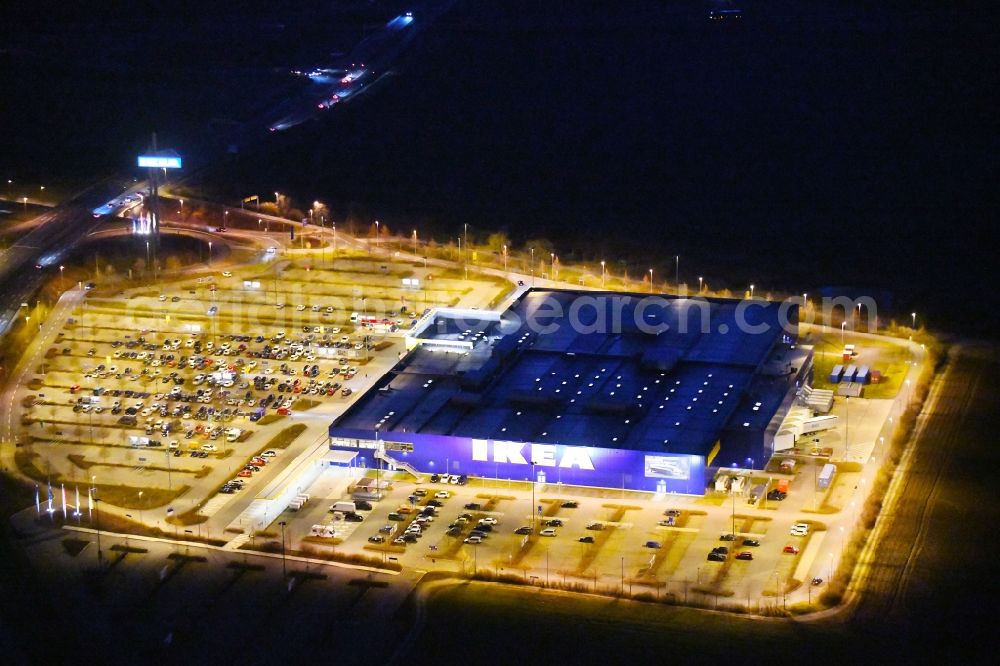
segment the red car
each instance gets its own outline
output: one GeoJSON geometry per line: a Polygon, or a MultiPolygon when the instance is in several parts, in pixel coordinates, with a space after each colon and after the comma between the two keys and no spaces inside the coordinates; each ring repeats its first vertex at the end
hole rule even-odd
{"type": "Polygon", "coordinates": [[[753,560],[753,555],[751,551],[742,551],[735,556],[737,560],[753,560]]]}
{"type": "Polygon", "coordinates": [[[77,384],[72,386],[71,386],[70,390],[71,394],[74,394],[80,390],[80,386],[77,384]]]}
{"type": "Polygon", "coordinates": [[[247,477],[252,477],[252,472],[248,470],[244,469],[238,472],[237,476],[240,477],[249,478],[247,477]]]}
{"type": "Polygon", "coordinates": [[[801,551],[798,547],[791,545],[786,545],[783,549],[783,553],[797,554],[801,551]]]}
{"type": "Polygon", "coordinates": [[[282,407],[282,408],[277,409],[277,414],[282,415],[290,415],[291,411],[287,408],[282,407]]]}

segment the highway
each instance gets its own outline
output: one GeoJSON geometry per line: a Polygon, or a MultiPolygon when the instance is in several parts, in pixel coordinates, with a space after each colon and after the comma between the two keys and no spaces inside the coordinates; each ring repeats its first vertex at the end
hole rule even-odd
{"type": "Polygon", "coordinates": [[[125,178],[109,178],[94,185],[64,204],[46,211],[33,220],[34,229],[0,255],[0,282],[4,287],[0,300],[0,336],[6,334],[18,312],[21,303],[26,302],[39,287],[47,273],[57,269],[65,253],[102,222],[104,218],[95,218],[92,212],[94,208],[125,191],[139,189],[141,184],[125,178]]]}

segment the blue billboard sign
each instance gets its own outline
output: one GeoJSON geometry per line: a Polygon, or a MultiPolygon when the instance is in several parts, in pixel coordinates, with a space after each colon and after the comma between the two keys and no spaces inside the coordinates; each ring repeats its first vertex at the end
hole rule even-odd
{"type": "MultiPolygon", "coordinates": [[[[542,443],[532,443],[415,433],[389,432],[379,434],[379,441],[389,459],[407,463],[424,473],[465,474],[482,477],[525,481],[531,477],[533,466],[537,481],[573,485],[703,495],[705,462],[702,456],[592,447],[542,443]]],[[[374,431],[330,427],[331,448],[351,450],[375,448],[374,431]]]]}
{"type": "Polygon", "coordinates": [[[160,155],[140,155],[138,158],[138,166],[141,168],[158,168],[181,169],[182,160],[180,156],[160,155]]]}

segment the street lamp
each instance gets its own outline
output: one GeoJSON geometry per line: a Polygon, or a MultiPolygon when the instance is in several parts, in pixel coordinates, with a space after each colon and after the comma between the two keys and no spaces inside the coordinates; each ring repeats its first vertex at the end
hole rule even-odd
{"type": "Polygon", "coordinates": [[[60,291],[63,287],[64,266],[64,264],[59,266],[60,274],[60,291]]]}
{"type": "Polygon", "coordinates": [[[140,524],[144,523],[143,522],[142,511],[142,501],[143,491],[139,490],[141,491],[138,491],[138,500],[140,520],[140,524]]]}
{"type": "Polygon", "coordinates": [[[601,264],[602,272],[602,288],[604,288],[606,284],[606,263],[603,259],[600,263],[601,264]]]}
{"type": "Polygon", "coordinates": [[[225,209],[224,214],[224,215],[223,226],[222,224],[223,229],[227,228],[227,223],[229,211],[225,209]]]}
{"type": "Polygon", "coordinates": [[[911,316],[911,328],[915,329],[916,327],[916,313],[912,311],[911,316]]]}
{"type": "Polygon", "coordinates": [[[703,288],[703,276],[699,276],[698,278],[699,284],[699,294],[702,292],[703,288]]]}
{"type": "Polygon", "coordinates": [[[503,247],[503,252],[504,270],[506,273],[507,269],[508,249],[506,244],[504,244],[503,247]]]}
{"type": "Polygon", "coordinates": [[[532,470],[532,476],[530,480],[532,493],[531,512],[531,523],[532,533],[534,533],[535,521],[535,479],[536,481],[535,470],[536,463],[533,459],[530,463],[532,470]]]}
{"type": "Polygon", "coordinates": [[[754,286],[754,284],[750,284],[750,295],[751,301],[754,297],[755,284],[754,286]]]}
{"type": "Polygon", "coordinates": [[[212,248],[213,244],[211,240],[208,243],[209,248],[208,259],[208,263],[209,267],[211,265],[212,255],[212,248]]]}
{"type": "Polygon", "coordinates": [[[377,249],[379,247],[380,235],[380,222],[377,220],[375,220],[376,230],[376,245],[377,249]]]}
{"type": "Polygon", "coordinates": [[[653,268],[648,269],[649,275],[649,293],[652,293],[653,289],[653,276],[654,272],[653,268]]]}
{"type": "Polygon", "coordinates": [[[280,521],[279,524],[281,528],[282,552],[282,557],[283,577],[287,578],[286,558],[285,547],[285,531],[286,521],[280,521]]]}
{"type": "Polygon", "coordinates": [[[845,338],[845,334],[846,322],[842,322],[841,328],[842,330],[842,346],[846,342],[845,338]]]}
{"type": "Polygon", "coordinates": [[[413,248],[413,252],[415,256],[418,254],[417,243],[417,231],[414,229],[412,232],[413,248]]]}

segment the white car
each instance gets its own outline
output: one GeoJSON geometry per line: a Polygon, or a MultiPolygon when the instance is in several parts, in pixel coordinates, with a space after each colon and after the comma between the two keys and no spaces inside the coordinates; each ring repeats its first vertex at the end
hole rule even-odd
{"type": "Polygon", "coordinates": [[[223,271],[222,274],[223,277],[232,277],[232,273],[229,271],[223,271]]]}
{"type": "Polygon", "coordinates": [[[216,445],[210,443],[206,443],[201,446],[201,450],[208,452],[214,452],[218,450],[216,445]]]}
{"type": "Polygon", "coordinates": [[[303,304],[300,304],[295,307],[296,311],[304,311],[306,308],[307,307],[303,304]]]}
{"type": "Polygon", "coordinates": [[[807,536],[809,529],[809,525],[805,523],[796,523],[791,527],[790,534],[793,536],[807,536]]]}
{"type": "Polygon", "coordinates": [[[314,312],[319,312],[321,308],[321,306],[317,305],[313,305],[311,309],[314,312]]]}
{"type": "Polygon", "coordinates": [[[450,497],[450,493],[447,491],[437,491],[439,492],[435,493],[435,498],[440,499],[447,499],[450,497]]]}
{"type": "Polygon", "coordinates": [[[492,516],[488,516],[483,518],[479,520],[479,523],[486,524],[494,525],[494,526],[498,524],[498,519],[492,516]]]}
{"type": "Polygon", "coordinates": [[[539,534],[544,537],[555,537],[557,533],[554,528],[546,528],[541,530],[539,534]]]}

